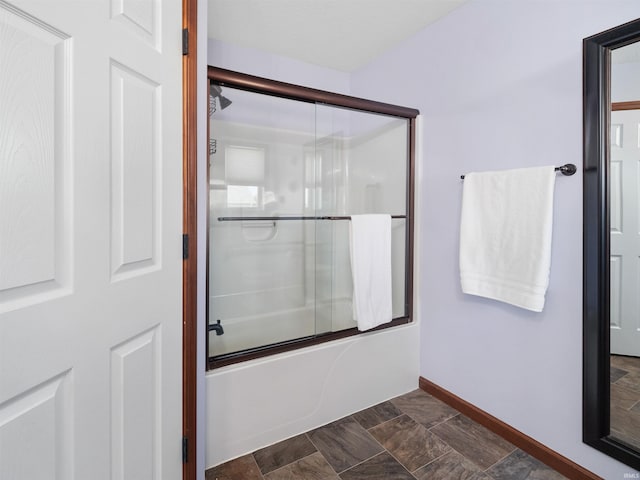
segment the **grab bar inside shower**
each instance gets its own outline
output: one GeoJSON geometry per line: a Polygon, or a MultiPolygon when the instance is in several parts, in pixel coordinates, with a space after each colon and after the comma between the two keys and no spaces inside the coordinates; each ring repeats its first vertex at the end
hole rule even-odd
{"type": "MultiPolygon", "coordinates": [[[[258,216],[252,217],[218,217],[217,221],[269,221],[292,220],[350,220],[352,216],[274,216],[270,217],[258,216]]],[[[391,215],[391,218],[396,219],[406,219],[407,215],[391,215]]]]}

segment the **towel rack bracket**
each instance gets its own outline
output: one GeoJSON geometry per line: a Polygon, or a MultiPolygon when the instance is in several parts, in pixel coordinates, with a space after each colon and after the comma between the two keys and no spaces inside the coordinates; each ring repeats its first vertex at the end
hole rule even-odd
{"type": "Polygon", "coordinates": [[[575,174],[577,170],[577,168],[575,164],[568,163],[560,167],[556,167],[556,170],[559,170],[562,174],[566,176],[570,176],[575,174]]]}

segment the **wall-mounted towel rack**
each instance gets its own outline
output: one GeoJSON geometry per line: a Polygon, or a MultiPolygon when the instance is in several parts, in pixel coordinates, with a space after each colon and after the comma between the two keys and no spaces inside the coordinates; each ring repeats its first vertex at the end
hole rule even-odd
{"type": "MultiPolygon", "coordinates": [[[[351,216],[274,216],[272,217],[256,216],[254,217],[218,217],[218,221],[269,221],[292,220],[350,220],[351,216]]],[[[391,215],[391,218],[396,219],[406,219],[406,215],[391,215]]]]}
{"type": "MultiPolygon", "coordinates": [[[[570,163],[557,167],[555,167],[555,171],[559,171],[561,173],[566,176],[570,176],[575,174],[577,170],[577,168],[575,164],[571,164],[570,163]]],[[[465,175],[461,175],[460,178],[463,179],[465,178],[465,175]]]]}

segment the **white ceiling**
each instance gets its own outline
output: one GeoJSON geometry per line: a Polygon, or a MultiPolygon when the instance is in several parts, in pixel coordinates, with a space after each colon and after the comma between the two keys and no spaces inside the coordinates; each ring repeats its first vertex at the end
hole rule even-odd
{"type": "Polygon", "coordinates": [[[467,0],[209,0],[208,11],[208,36],[231,44],[258,49],[341,71],[352,72],[365,65],[379,55],[456,8],[467,0]]]}

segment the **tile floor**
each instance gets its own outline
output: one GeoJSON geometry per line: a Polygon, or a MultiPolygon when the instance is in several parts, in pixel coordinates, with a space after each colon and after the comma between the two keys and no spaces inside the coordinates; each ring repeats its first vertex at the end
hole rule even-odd
{"type": "Polygon", "coordinates": [[[640,358],[625,356],[611,355],[610,363],[611,367],[611,414],[610,418],[611,436],[630,444],[636,448],[640,448],[640,358]]]}
{"type": "Polygon", "coordinates": [[[206,473],[206,480],[437,480],[443,479],[484,480],[560,480],[564,477],[503,439],[421,390],[417,390],[313,430],[210,469],[206,473]]]}

